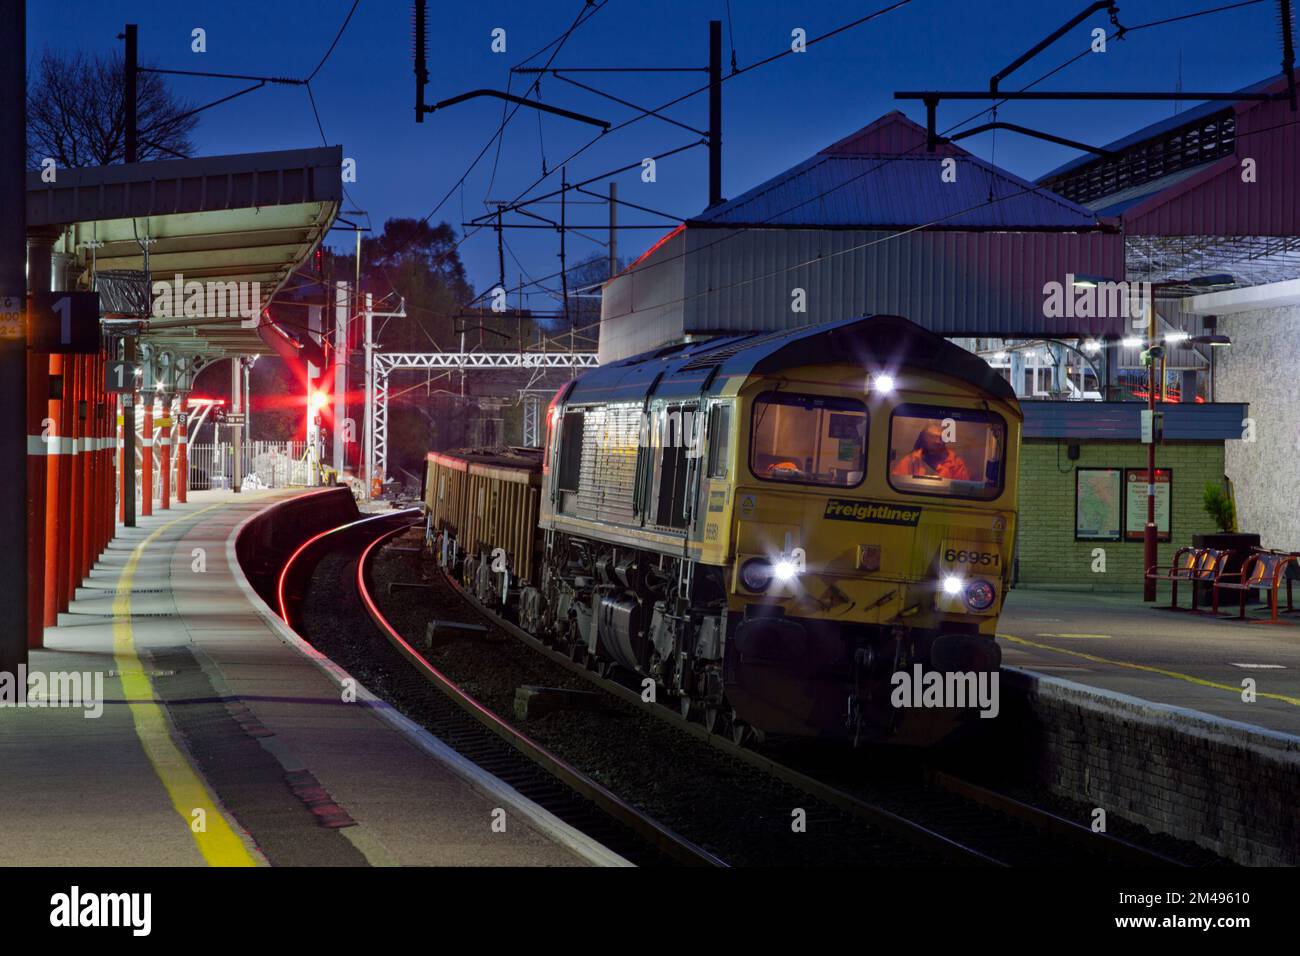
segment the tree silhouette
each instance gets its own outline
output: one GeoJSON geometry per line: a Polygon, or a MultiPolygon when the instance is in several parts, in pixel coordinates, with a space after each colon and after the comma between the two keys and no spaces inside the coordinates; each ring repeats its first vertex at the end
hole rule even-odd
{"type": "MultiPolygon", "coordinates": [[[[125,161],[126,115],[123,59],[122,55],[77,53],[62,55],[45,50],[28,77],[26,102],[29,169],[39,168],[43,160],[51,157],[59,168],[108,165],[125,161]]],[[[192,107],[177,100],[159,74],[140,72],[137,84],[138,161],[193,155],[194,146],[189,137],[197,125],[197,115],[185,115],[192,107]]]]}

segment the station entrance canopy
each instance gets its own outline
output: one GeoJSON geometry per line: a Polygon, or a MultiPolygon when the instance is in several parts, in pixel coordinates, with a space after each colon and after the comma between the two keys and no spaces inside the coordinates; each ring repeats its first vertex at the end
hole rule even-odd
{"type": "Polygon", "coordinates": [[[289,357],[301,351],[296,338],[272,322],[264,308],[321,241],[338,212],[342,196],[340,146],[197,158],[55,171],[56,181],[43,183],[40,172],[28,173],[26,202],[29,235],[47,235],[52,242],[56,288],[99,288],[103,316],[141,320],[141,341],[157,350],[214,359],[224,356],[274,353],[289,357]],[[217,291],[216,301],[228,303],[218,314],[187,315],[178,300],[167,318],[152,314],[152,282],[175,283],[177,275],[217,291]],[[229,303],[232,291],[248,306],[259,295],[262,312],[250,319],[229,303]]]}

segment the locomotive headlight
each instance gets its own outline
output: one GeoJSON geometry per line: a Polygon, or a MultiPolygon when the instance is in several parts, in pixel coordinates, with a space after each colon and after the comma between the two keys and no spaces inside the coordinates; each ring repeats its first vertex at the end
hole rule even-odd
{"type": "Polygon", "coordinates": [[[955,575],[949,575],[943,579],[942,586],[944,593],[955,596],[961,593],[964,587],[962,579],[955,575]]]}
{"type": "Polygon", "coordinates": [[[877,392],[883,394],[888,394],[894,391],[895,383],[893,377],[887,374],[881,374],[876,376],[873,382],[873,389],[877,392]]]}
{"type": "Polygon", "coordinates": [[[783,582],[787,582],[795,577],[797,570],[793,562],[783,559],[776,562],[772,569],[772,573],[777,580],[783,582]]]}
{"type": "Polygon", "coordinates": [[[759,592],[766,590],[774,574],[774,570],[771,564],[764,559],[756,558],[743,563],[740,570],[740,581],[748,591],[759,592]]]}
{"type": "Polygon", "coordinates": [[[975,580],[966,589],[965,599],[968,606],[974,611],[983,611],[992,606],[996,597],[996,592],[992,584],[983,580],[975,580]]]}

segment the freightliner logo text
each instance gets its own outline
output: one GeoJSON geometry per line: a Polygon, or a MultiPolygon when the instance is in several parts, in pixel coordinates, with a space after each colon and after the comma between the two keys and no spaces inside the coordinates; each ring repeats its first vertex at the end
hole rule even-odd
{"type": "Polygon", "coordinates": [[[903,507],[887,503],[847,499],[829,499],[823,516],[828,519],[890,524],[894,525],[917,526],[923,509],[917,507],[903,507]]]}

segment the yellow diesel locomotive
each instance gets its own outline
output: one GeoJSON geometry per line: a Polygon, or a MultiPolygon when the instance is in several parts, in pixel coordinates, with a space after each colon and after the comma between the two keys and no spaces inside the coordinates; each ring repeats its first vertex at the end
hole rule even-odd
{"type": "Polygon", "coordinates": [[[997,672],[1001,657],[993,634],[1008,583],[1015,533],[1020,411],[1011,386],[977,356],[899,317],[873,316],[819,326],[676,345],[600,367],[568,383],[549,408],[545,449],[429,455],[425,496],[431,527],[443,533],[443,552],[482,600],[510,608],[521,626],[602,671],[621,670],[653,681],[658,695],[740,741],[767,734],[932,744],[974,715],[973,701],[926,706],[897,690],[902,675],[960,675],[948,688],[997,672]]]}

